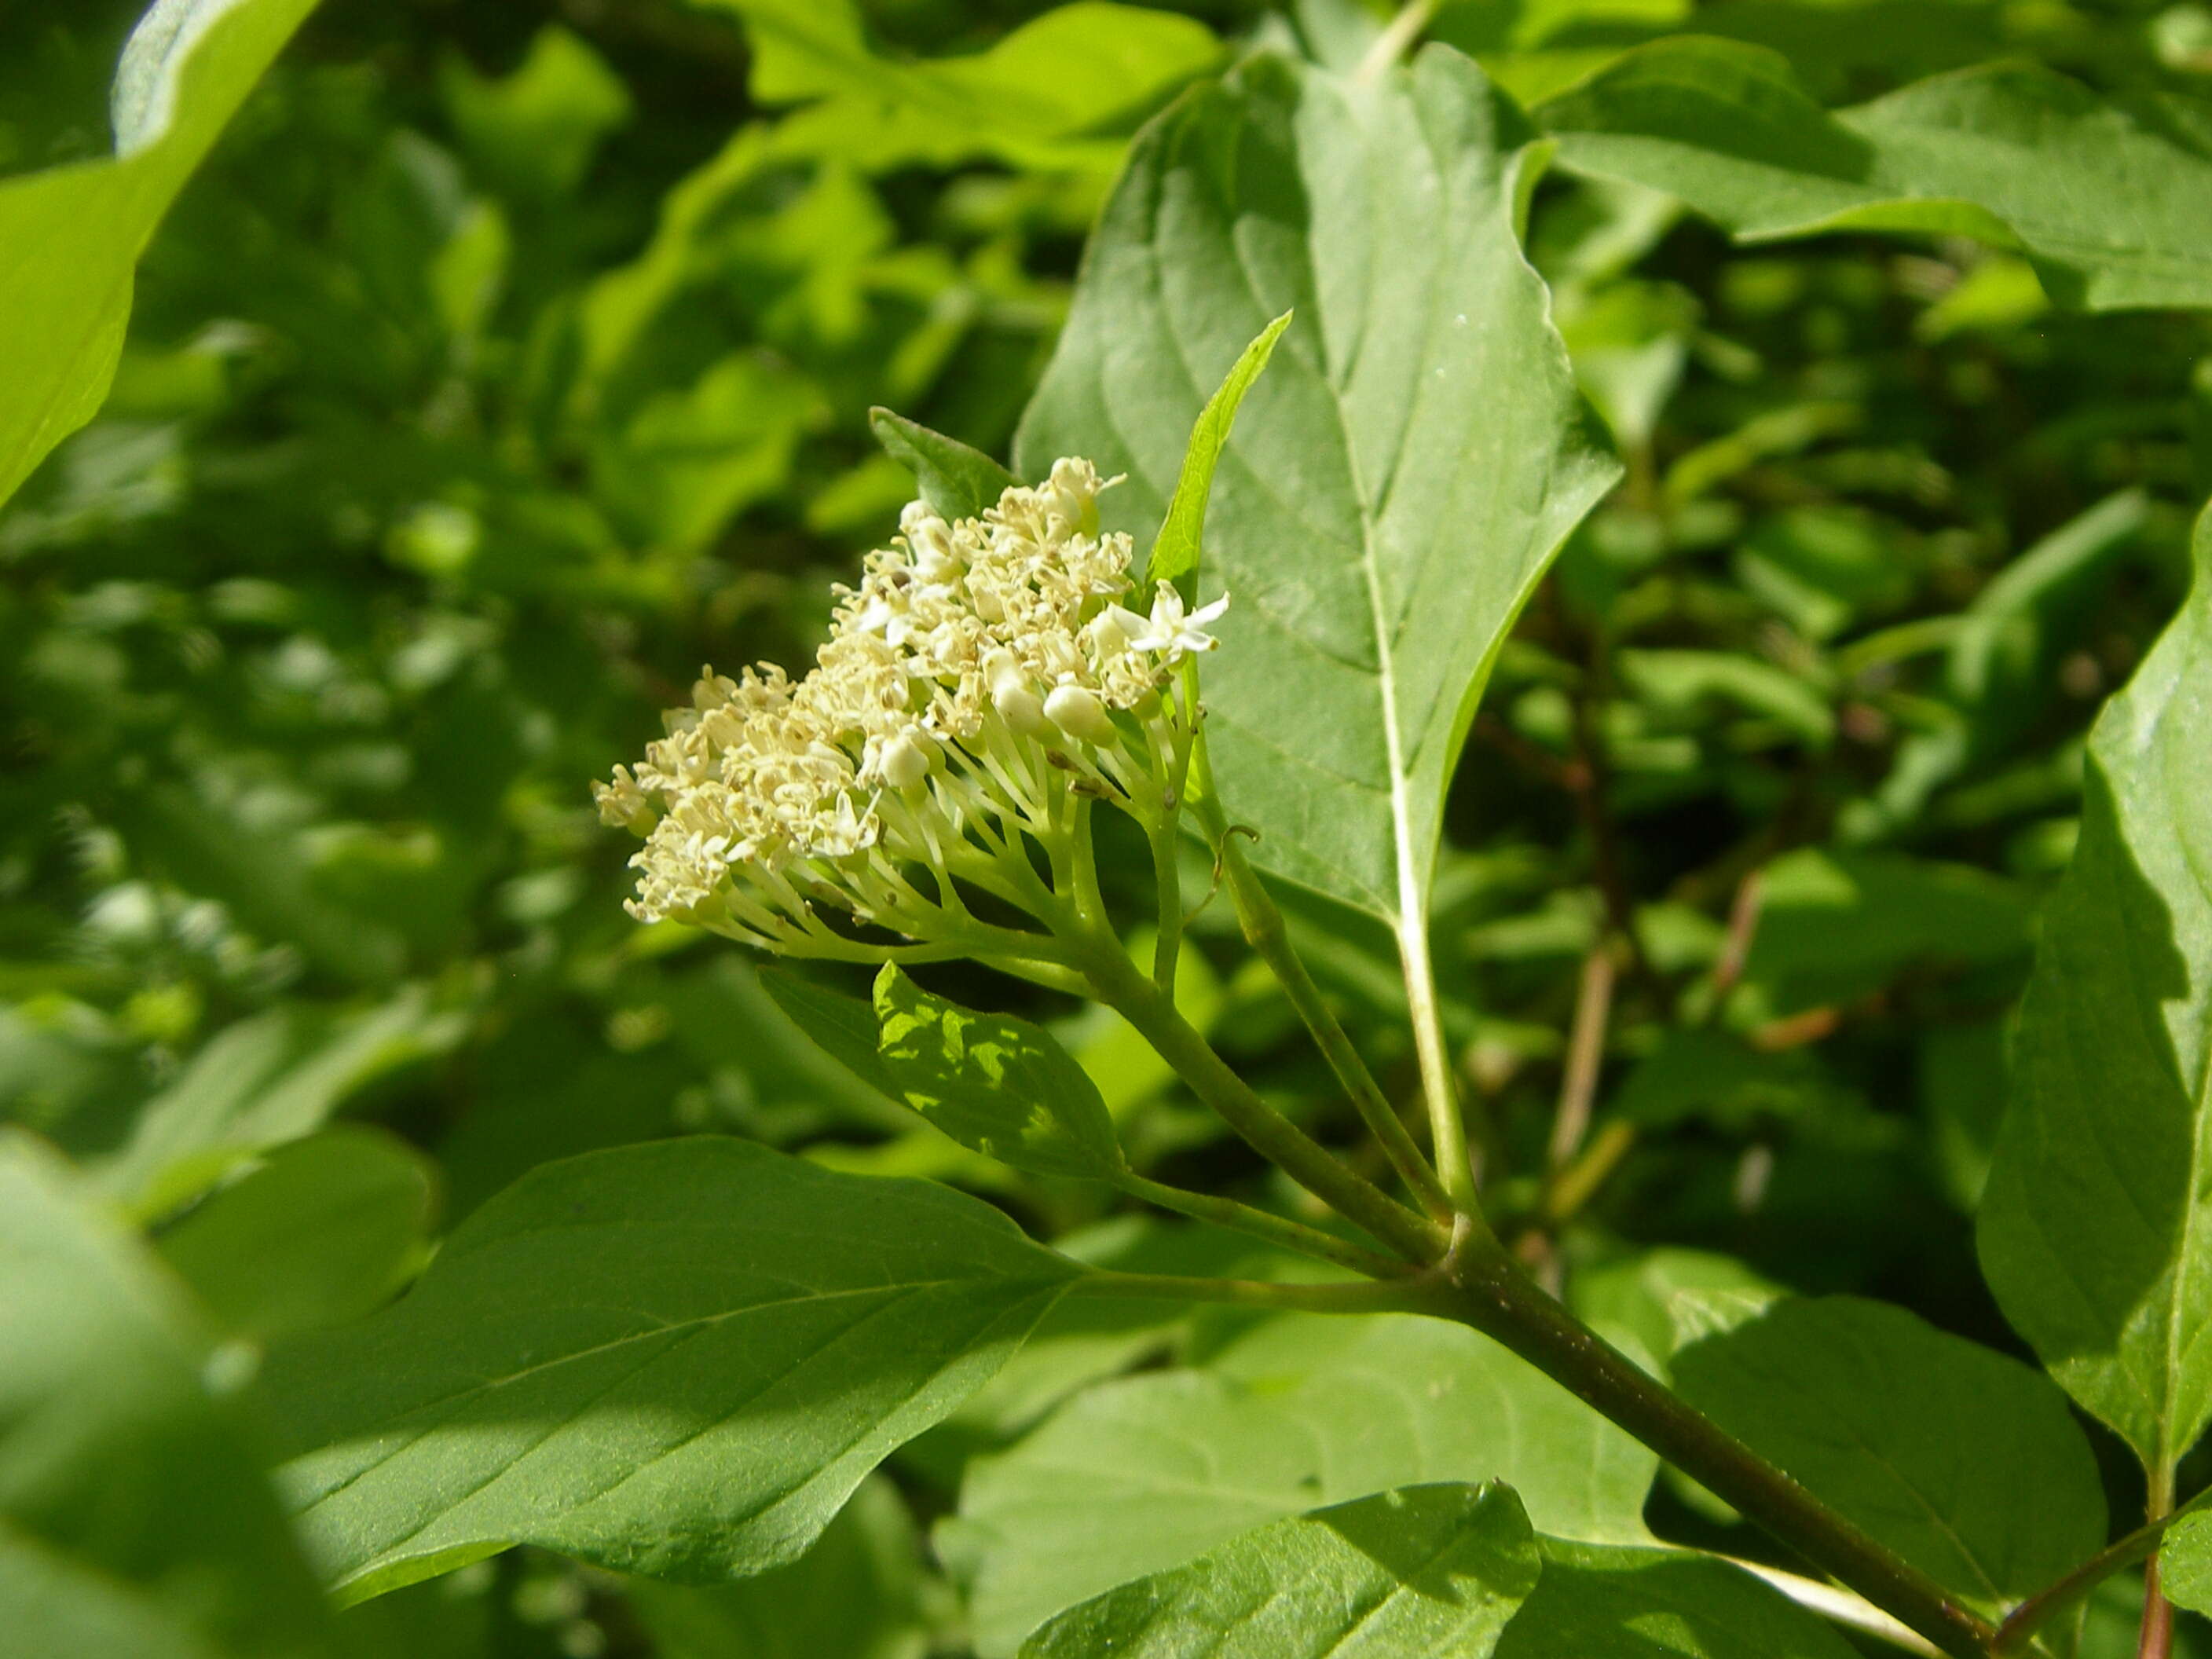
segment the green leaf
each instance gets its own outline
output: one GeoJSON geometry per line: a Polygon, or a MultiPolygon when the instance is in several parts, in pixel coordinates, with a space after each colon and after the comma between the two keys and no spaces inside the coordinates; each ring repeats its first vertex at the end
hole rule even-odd
{"type": "Polygon", "coordinates": [[[159,1237],[159,1255],[198,1295],[228,1330],[260,1343],[369,1315],[396,1291],[425,1256],[434,1200],[433,1172],[421,1156],[383,1132],[348,1126],[290,1144],[213,1194],[159,1237]]]}
{"type": "Polygon", "coordinates": [[[2075,1401],[2122,1434],[2153,1470],[2171,1470],[2212,1415],[2212,793],[2206,789],[2206,757],[2212,754],[2212,520],[2199,520],[2195,539],[2196,582],[2176,618],[2098,720],[2090,741],[2081,836],[2069,869],[2049,903],[2014,1040],[2012,1093],[1980,1212],[1978,1241],[1983,1268],[2005,1314],[2075,1401]]]}
{"type": "Polygon", "coordinates": [[[927,1645],[920,1535],[896,1487],[880,1475],[865,1481],[805,1555],[787,1565],[732,1583],[694,1587],[635,1578],[623,1586],[623,1599],[652,1639],[655,1659],[920,1659],[927,1645]]]}
{"type": "Polygon", "coordinates": [[[1040,1620],[1124,1581],[1180,1565],[1241,1532],[1316,1507],[1421,1482],[1505,1480],[1516,1490],[1539,1529],[1603,1541],[1643,1540],[1641,1514],[1657,1460],[1562,1389],[1488,1340],[1460,1326],[1397,1316],[1352,1322],[1300,1316],[1270,1320],[1231,1344],[1203,1369],[1173,1369],[1115,1381],[1079,1395],[1008,1452],[970,1464],[957,1521],[939,1528],[939,1549],[969,1587],[979,1653],[1011,1654],[1040,1620]]]}
{"type": "Polygon", "coordinates": [[[709,368],[690,387],[660,392],[643,403],[620,433],[601,441],[593,456],[594,481],[608,502],[637,533],[683,550],[702,549],[746,507],[785,488],[797,447],[820,412],[820,395],[806,378],[784,364],[761,362],[754,353],[735,353],[709,368]]]}
{"type": "Polygon", "coordinates": [[[1934,77],[1850,110],[1825,112],[1779,55],[1759,47],[1695,37],[1659,41],[1630,52],[1534,112],[1535,122],[1558,139],[1559,163],[1576,171],[1666,190],[1747,240],[1865,229],[1967,236],[2027,253],[2055,301],[2090,310],[2212,304],[2212,159],[2205,107],[2177,98],[2143,118],[2105,102],[2079,83],[2038,66],[1999,63],[1934,77]]]}
{"type": "Polygon", "coordinates": [[[1133,1659],[1485,1659],[1539,1578],[1539,1559],[1527,1517],[1510,1488],[1494,1484],[1415,1486],[1321,1510],[1241,1534],[1188,1565],[1125,1584],[1057,1617],[1023,1645],[1023,1659],[1089,1659],[1109,1653],[1133,1659]]]}
{"type": "Polygon", "coordinates": [[[1772,1282],[1735,1258],[1703,1251],[1662,1247],[1621,1261],[1578,1272],[1568,1282],[1572,1310],[1586,1322],[1627,1332],[1662,1369],[1684,1336],[1685,1326],[1704,1321],[1715,1305],[1733,1305],[1749,1316],[1784,1293],[1772,1282]]]}
{"type": "Polygon", "coordinates": [[[762,981],[781,1009],[826,1051],[873,1087],[905,1103],[958,1144],[1035,1174],[1106,1179],[1126,1166],[1111,1119],[1096,1084],[1049,1034],[1024,1020],[966,1009],[926,992],[895,965],[885,965],[876,981],[873,1008],[785,973],[764,974],[762,981]]]}
{"type": "Polygon", "coordinates": [[[1415,932],[1425,923],[1443,799],[1482,684],[1508,629],[1567,533],[1611,483],[1617,470],[1581,404],[1540,282],[1515,240],[1516,206],[1528,180],[1522,120],[1466,58],[1431,47],[1407,70],[1358,86],[1266,54],[1171,109],[1141,136],[1090,248],[1066,329],[1017,438],[1017,471],[1037,475],[1058,455],[1085,455],[1129,482],[1100,501],[1109,526],[1148,538],[1161,523],[1206,392],[1273,317],[1297,312],[1221,457],[1207,538],[1212,571],[1234,597],[1205,672],[1210,757],[1231,816],[1261,831],[1252,856],[1274,872],[1415,932]]]}
{"type": "Polygon", "coordinates": [[[1747,653],[1692,650],[1623,650],[1618,656],[1620,672],[1629,688],[1656,713],[1675,719],[1695,716],[1707,701],[1731,704],[1747,713],[1763,716],[1815,750],[1826,750],[1834,736],[1835,716],[1828,697],[1799,675],[1747,653]]]}
{"type": "Polygon", "coordinates": [[[1180,84],[1219,61],[1221,43],[1197,21],[1152,9],[1084,0],[1048,10],[975,55],[905,63],[872,51],[854,0],[708,0],[745,18],[753,50],[752,93],[764,105],[821,99],[778,123],[774,142],[783,153],[835,155],[872,172],[918,163],[943,166],[981,155],[1037,169],[1110,169],[1120,147],[1109,136],[1150,112],[1180,84]]]}
{"type": "Polygon", "coordinates": [[[1734,1565],[1678,1551],[1595,1547],[1546,1540],[1540,1583],[1496,1648],[1497,1659],[1852,1659],[1854,1648],[1814,1617],[1734,1565]]]}
{"type": "Polygon", "coordinates": [[[2158,1553],[2159,1587],[2163,1594],[2176,1605],[2212,1617],[2212,1514],[2198,1511],[2176,1522],[2162,1539],[2158,1553]]]}
{"type": "Polygon", "coordinates": [[[92,1177],[101,1191],[146,1217],[156,1218],[195,1196],[235,1164],[260,1150],[319,1130],[350,1095],[377,1078],[448,1046],[459,1034],[459,1021],[434,1013],[422,988],[412,986],[386,1003],[357,1012],[338,1012],[296,1003],[251,1016],[222,1030],[140,1111],[129,1139],[113,1154],[92,1164],[92,1177]]]}
{"type": "Polygon", "coordinates": [[[625,84],[586,41],[556,23],[537,32],[522,62],[510,75],[496,79],[481,76],[459,53],[451,53],[439,64],[440,90],[456,134],[474,167],[490,184],[517,196],[540,200],[566,196],[582,180],[603,138],[628,122],[634,108],[625,84]]]}
{"type": "Polygon", "coordinates": [[[135,265],[167,209],[254,83],[315,3],[315,0],[158,0],[126,46],[112,94],[117,156],[0,181],[0,361],[9,367],[0,399],[0,502],[5,502],[51,448],[95,414],[112,382],[130,311],[135,265]]]}
{"type": "Polygon", "coordinates": [[[1779,1302],[1758,1316],[1680,1349],[1672,1360],[1675,1389],[1693,1405],[1797,1480],[1817,1497],[1954,1592],[1990,1609],[2041,1589],[2102,1547],[2107,1522],[2098,1464],[2062,1393],[2042,1375],[2018,1361],[1936,1329],[1902,1308],[1842,1297],[1779,1302]]]}
{"type": "Polygon", "coordinates": [[[1884,988],[1899,973],[1916,965],[1975,966],[2024,958],[2030,942],[2031,905],[2019,884],[1972,866],[1884,854],[1803,848],[1769,863],[1762,874],[1760,919],[1744,965],[1745,981],[1762,993],[1769,1012],[1779,1015],[1863,997],[1884,988]]]}
{"type": "Polygon", "coordinates": [[[1186,599],[1195,599],[1195,580],[1202,555],[1205,517],[1215,472],[1243,399],[1266,367],[1278,341],[1294,315],[1287,311],[1273,319],[1244,349],[1205,405],[1191,429],[1177,482],[1145,568],[1146,581],[1169,580],[1184,590],[1186,599]]]}
{"type": "Polygon", "coordinates": [[[746,1142],[707,1138],[618,1147],[539,1167],[458,1228],[414,1292],[374,1320],[280,1350],[267,1377],[294,1455],[281,1476],[329,1578],[357,1600],[525,1541],[618,1569],[680,1579],[717,1579],[796,1559],[886,1452],[937,1421],[984,1382],[1063,1291],[1074,1270],[981,1202],[928,1183],[839,1176],[746,1142]]]}
{"type": "Polygon", "coordinates": [[[48,1151],[24,1136],[0,1137],[0,1607],[8,1609],[4,1646],[13,1653],[143,1659],[315,1659],[331,1651],[336,1632],[249,1449],[253,1436],[231,1395],[246,1373],[238,1350],[216,1350],[172,1284],[48,1151]]]}
{"type": "Polygon", "coordinates": [[[1017,483],[1012,475],[986,454],[879,406],[870,410],[870,428],[887,454],[915,474],[921,497],[941,517],[953,520],[980,516],[986,508],[996,505],[1003,491],[1017,483]]]}

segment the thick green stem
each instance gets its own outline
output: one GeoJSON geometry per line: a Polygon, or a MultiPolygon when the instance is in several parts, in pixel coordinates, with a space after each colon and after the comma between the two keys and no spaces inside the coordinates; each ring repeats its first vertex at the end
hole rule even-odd
{"type": "Polygon", "coordinates": [[[1729,1435],[1597,1336],[1540,1288],[1500,1249],[1479,1240],[1473,1248],[1455,1251],[1429,1280],[1430,1299],[1422,1310],[1473,1326],[1522,1357],[1816,1565],[1958,1659],[1980,1659],[1990,1652],[1997,1631],[1928,1577],[1823,1504],[1796,1480],[1729,1435]]]}
{"type": "Polygon", "coordinates": [[[1099,998],[1137,1029],[1194,1092],[1256,1151],[1285,1170],[1293,1180],[1410,1261],[1428,1263],[1443,1255],[1448,1237],[1437,1224],[1398,1203],[1360,1176],[1267,1103],[1221,1059],[1146,975],[1139,972],[1110,935],[1095,940],[1077,963],[1099,998]]]}
{"type": "Polygon", "coordinates": [[[1114,1180],[1119,1189],[1158,1206],[1208,1224],[1250,1234],[1285,1249],[1333,1262],[1373,1279],[1399,1278],[1413,1271],[1408,1264],[1389,1258],[1319,1230],[1227,1198],[1176,1188],[1125,1170],[1114,1180]]]}
{"type": "Polygon", "coordinates": [[[1244,855],[1215,798],[1208,795],[1199,806],[1208,839],[1212,842],[1247,942],[1269,966],[1370,1132],[1374,1134],[1398,1174],[1439,1219],[1449,1218],[1452,1203],[1413,1137],[1382,1091],[1291,944],[1285,918],[1244,855]]]}

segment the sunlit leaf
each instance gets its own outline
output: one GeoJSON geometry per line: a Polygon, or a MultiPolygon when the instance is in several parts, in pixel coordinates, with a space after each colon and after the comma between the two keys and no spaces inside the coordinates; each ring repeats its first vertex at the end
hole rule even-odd
{"type": "Polygon", "coordinates": [[[1208,575],[1233,598],[1204,672],[1209,747],[1229,815],[1261,832],[1252,856],[1275,872],[1411,928],[1424,924],[1443,797],[1482,683],[1508,629],[1564,537],[1613,481],[1614,465],[1588,423],[1538,281],[1515,240],[1527,130],[1469,61],[1435,47],[1370,87],[1262,55],[1169,112],[1142,136],[1091,245],[1066,331],[1017,440],[1018,471],[1075,453],[1130,480],[1100,500],[1108,525],[1147,538],[1164,519],[1191,428],[1212,387],[1273,317],[1297,311],[1222,453],[1207,527],[1208,575]]]}
{"type": "Polygon", "coordinates": [[[1504,1627],[1536,1583],[1540,1561],[1527,1518],[1509,1487],[1419,1486],[1327,1508],[1238,1535],[1187,1565],[1121,1585],[1055,1618],[1022,1646],[1023,1659],[1088,1659],[1107,1652],[1135,1659],[1487,1659],[1504,1627]]]}
{"type": "Polygon", "coordinates": [[[940,1530],[939,1543],[957,1571],[969,1579],[979,1652],[1009,1654],[1041,1620],[1117,1583],[1176,1565],[1246,1529],[1316,1507],[1419,1482],[1504,1480],[1514,1486],[1540,1530],[1610,1542],[1644,1539],[1641,1513],[1657,1460],[1562,1389],[1483,1337],[1458,1326],[1403,1317],[1339,1322],[1307,1316],[1269,1321],[1203,1367],[1144,1374],[1085,1391],[1007,1452],[970,1466],[957,1522],[940,1530]]]}
{"type": "Polygon", "coordinates": [[[0,397],[0,502],[8,498],[49,450],[95,413],[112,379],[131,307],[135,265],[169,206],[268,64],[314,5],[316,0],[159,0],[132,37],[117,75],[112,109],[117,156],[0,181],[0,362],[8,366],[0,397]]]}
{"type": "Polygon", "coordinates": [[[1822,110],[1778,54],[1758,47],[1693,37],[1643,46],[1535,110],[1536,122],[1558,139],[1562,165],[1601,177],[1628,179],[1673,193],[1747,240],[1872,229],[1970,237],[2027,252],[2054,299],[2091,310],[2212,304],[2212,111],[2176,100],[2163,120],[2140,119],[2051,70],[2021,63],[1987,65],[1923,81],[1872,102],[1832,113],[1822,110]]]}
{"type": "Polygon", "coordinates": [[[414,1292],[368,1323],[300,1341],[277,1353],[267,1378],[293,1457],[280,1475],[323,1571],[355,1600],[525,1541],[647,1576],[709,1581],[796,1559],[878,1460],[980,1388],[1066,1286],[1073,1267],[1028,1242],[999,1212],[942,1187],[836,1175],[745,1142],[702,1138],[622,1147],[539,1167],[457,1229],[414,1292]]]}

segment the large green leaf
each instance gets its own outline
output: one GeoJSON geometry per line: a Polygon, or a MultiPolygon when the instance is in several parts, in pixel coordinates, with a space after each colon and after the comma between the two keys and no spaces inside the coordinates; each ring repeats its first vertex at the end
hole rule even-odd
{"type": "Polygon", "coordinates": [[[1220,456],[1207,534],[1208,580],[1233,596],[1204,673],[1210,753],[1229,815],[1261,831],[1252,856],[1277,872],[1413,930],[1425,921],[1443,798],[1481,684],[1502,639],[1557,548],[1616,474],[1580,403],[1540,283],[1515,240],[1516,203],[1528,183],[1521,119],[1469,61],[1443,47],[1365,86],[1265,55],[1170,111],[1142,135],[1091,246],[1066,330],[1017,439],[1017,471],[1036,476],[1058,455],[1085,455],[1129,480],[1100,501],[1108,525],[1147,538],[1163,520],[1194,422],[1210,391],[1273,317],[1297,311],[1220,456]]]}
{"type": "Polygon", "coordinates": [[[1485,1659],[1537,1581],[1540,1560],[1527,1517],[1509,1487],[1439,1484],[1383,1493],[1269,1525],[1232,1539],[1195,1561],[1119,1587],[1054,1619],[1023,1645],[1023,1659],[1090,1659],[1105,1654],[1146,1659],[1485,1659]]]}
{"type": "Polygon", "coordinates": [[[1577,171],[1666,190],[1747,240],[1869,229],[1962,235],[2027,252],[2052,297],[2067,305],[2100,309],[2212,304],[2212,109],[2176,100],[2139,118],[2047,69],[2017,64],[1988,65],[1929,79],[1863,106],[1828,113],[1796,79],[1785,58],[1765,49],[1706,38],[1663,40],[1633,51],[1535,110],[1534,118],[1559,141],[1560,163],[1577,171]]]}
{"type": "Polygon", "coordinates": [[[1415,1483],[1503,1480],[1514,1486],[1539,1529],[1606,1542],[1644,1539],[1641,1513],[1657,1460],[1548,1379],[1483,1337],[1458,1325],[1396,1316],[1353,1322],[1304,1316],[1272,1320],[1230,1346],[1206,1368],[1160,1371],[1109,1383],[1081,1394],[1007,1453],[971,1465],[959,1516],[939,1536],[954,1568],[970,1581],[979,1652],[1009,1654],[1042,1619],[1127,1580],[1177,1565],[1244,1530],[1313,1508],[1415,1483]]]}
{"type": "Polygon", "coordinates": [[[169,205],[260,75],[315,3],[315,0],[157,0],[125,48],[112,100],[118,155],[0,182],[0,362],[7,366],[0,392],[0,501],[4,501],[50,450],[97,411],[112,379],[128,319],[136,264],[169,205]]]}
{"type": "Polygon", "coordinates": [[[1735,1565],[1679,1552],[1579,1546],[1546,1540],[1540,1583],[1496,1648],[1497,1659],[1851,1659],[1852,1647],[1815,1618],[1735,1565]]]}
{"type": "Polygon", "coordinates": [[[522,1540],[650,1576],[708,1579],[758,1571],[798,1557],[883,1455],[943,1417],[988,1377],[1065,1288],[1074,1270],[981,1202],[924,1182],[843,1176],[738,1140],[701,1139],[624,1146],[539,1167],[458,1229],[415,1292],[374,1321],[282,1350],[268,1376],[294,1457],[281,1474],[327,1574],[355,1598],[389,1589],[522,1540]]]}
{"type": "Polygon", "coordinates": [[[2094,1455],[2059,1390],[2039,1372],[2009,1358],[1934,1328],[1905,1309],[1841,1297],[1777,1304],[1758,1316],[1680,1349],[1671,1361],[1676,1391],[1829,1504],[1955,1593],[1990,1607],[2035,1592],[2095,1552],[2106,1540],[2105,1498],[2094,1455]]]}
{"type": "Polygon", "coordinates": [[[2081,831],[2071,866],[2050,902],[2014,1042],[2013,1089],[1979,1217],[1983,1267],[2003,1310],[2069,1394],[2125,1437],[2152,1469],[2169,1469],[2199,1436],[2212,1404],[2212,518],[2197,526],[2195,584],[2179,616],[2097,721],[2090,744],[2081,831]]]}
{"type": "Polygon", "coordinates": [[[216,1350],[174,1287],[40,1144],[13,1136],[0,1140],[0,1605],[8,1620],[0,1646],[10,1653],[133,1659],[317,1659],[331,1652],[336,1632],[249,1449],[251,1435],[226,1387],[240,1380],[237,1352],[216,1350]]]}

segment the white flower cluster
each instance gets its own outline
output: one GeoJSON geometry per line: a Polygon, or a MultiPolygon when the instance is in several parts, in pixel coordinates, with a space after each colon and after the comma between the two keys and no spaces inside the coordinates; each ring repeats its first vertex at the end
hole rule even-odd
{"type": "Polygon", "coordinates": [[[1127,608],[1132,545],[1127,534],[1099,535],[1095,497],[1103,485],[1089,461],[1062,459],[1040,488],[1010,487],[981,518],[947,522],[920,501],[908,505],[892,546],[868,555],[859,589],[840,588],[830,633],[814,668],[797,682],[767,665],[732,680],[708,672],[634,773],[623,767],[595,790],[602,818],[646,833],[633,915],[646,921],[675,917],[780,950],[840,944],[812,908],[817,901],[913,937],[966,913],[953,876],[1017,902],[1037,879],[1023,836],[1047,844],[1063,834],[1080,797],[1107,799],[1144,818],[1171,812],[1195,717],[1172,672],[1183,657],[1214,645],[1206,629],[1226,607],[1226,597],[1189,614],[1172,586],[1160,582],[1146,616],[1127,608]]]}

